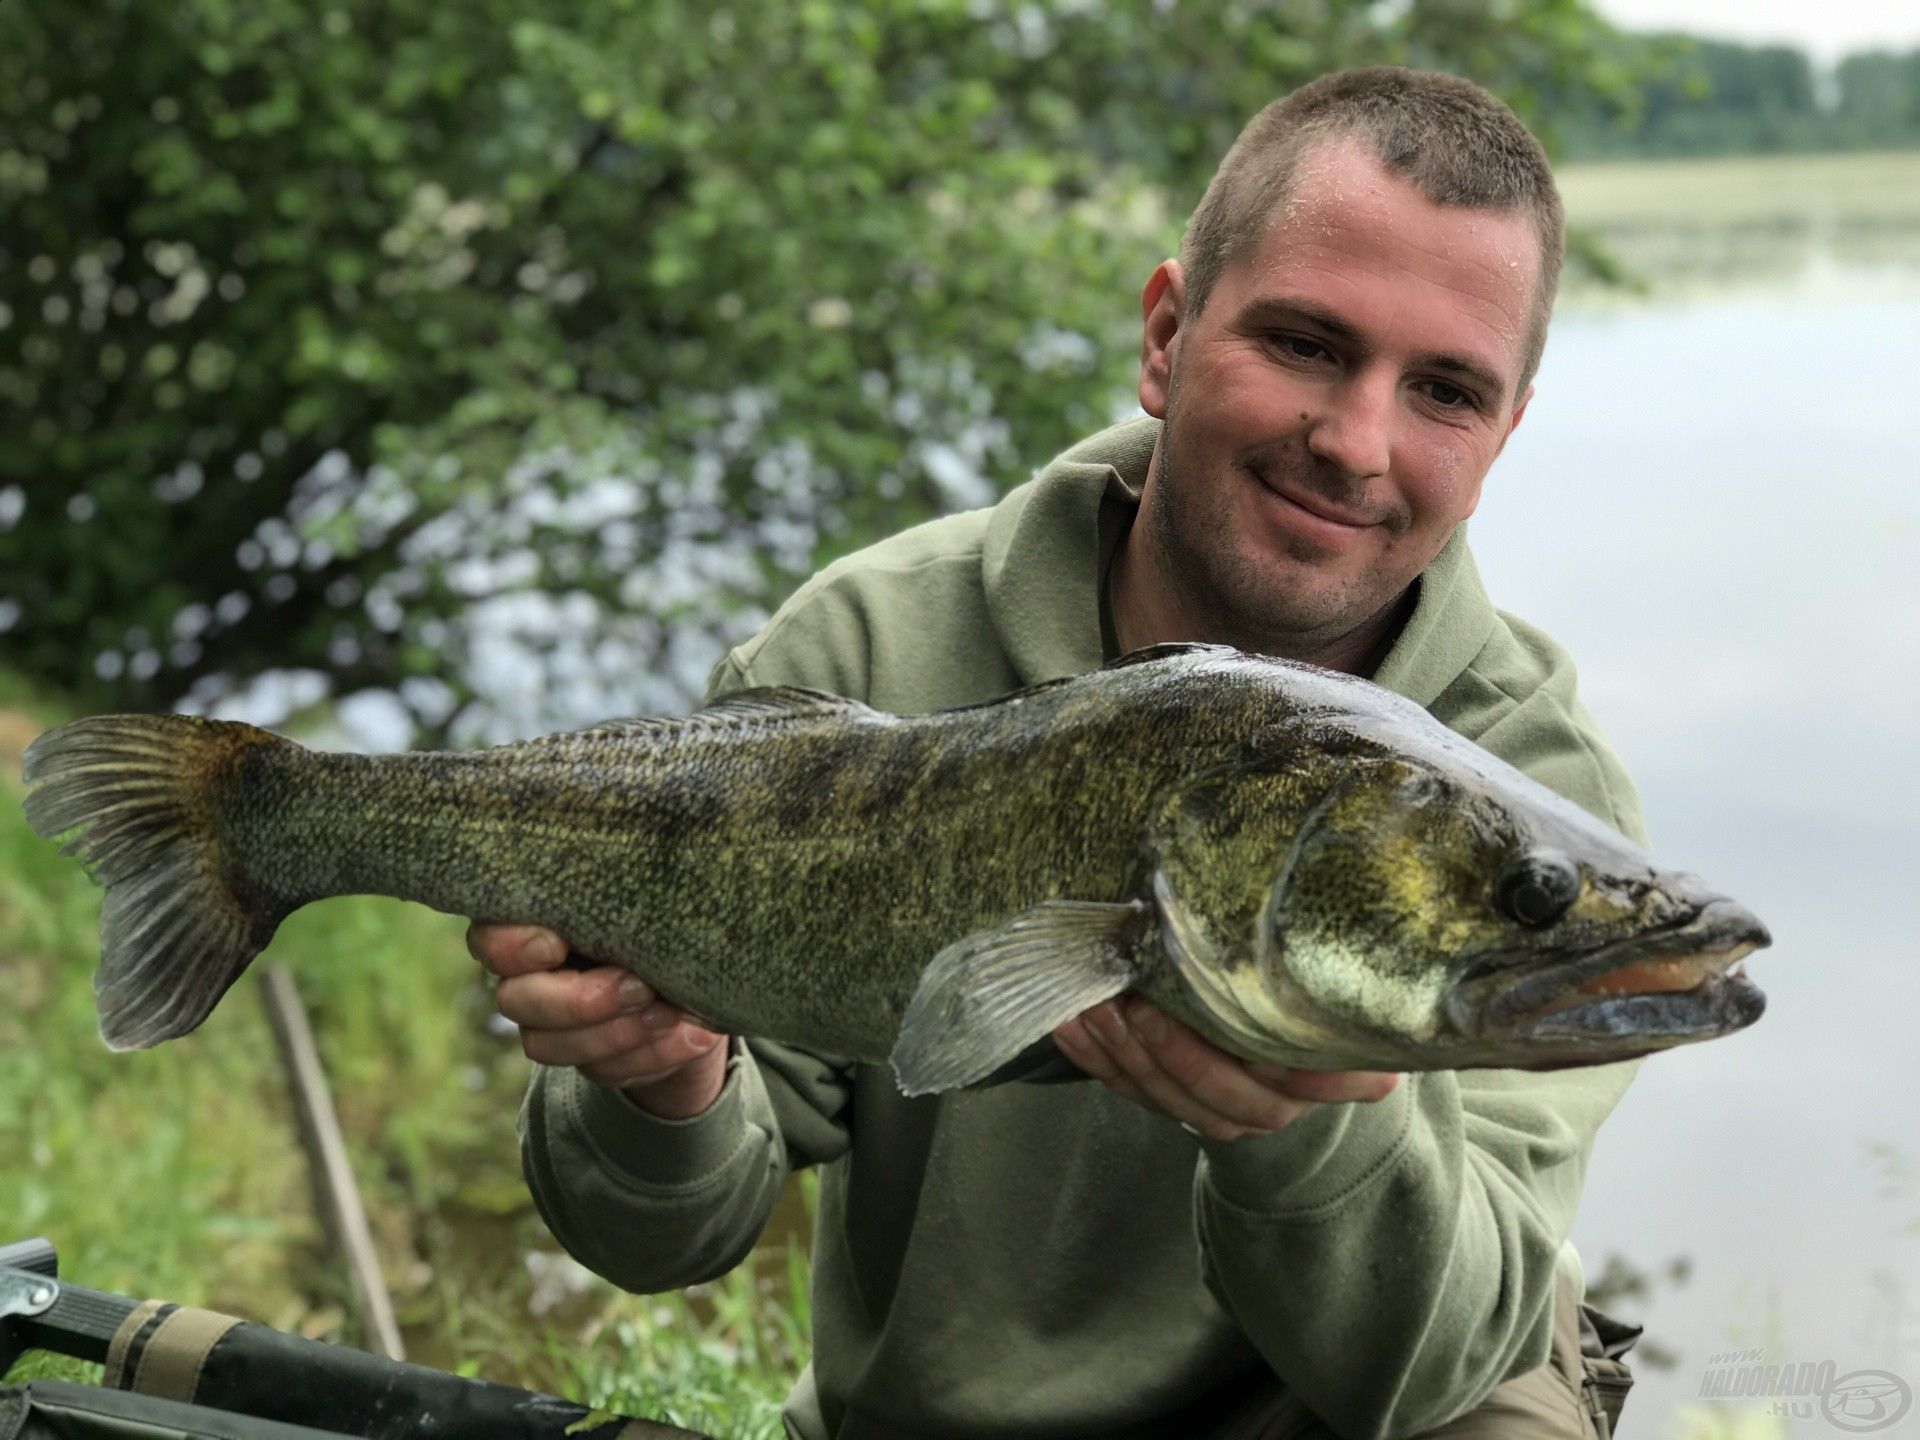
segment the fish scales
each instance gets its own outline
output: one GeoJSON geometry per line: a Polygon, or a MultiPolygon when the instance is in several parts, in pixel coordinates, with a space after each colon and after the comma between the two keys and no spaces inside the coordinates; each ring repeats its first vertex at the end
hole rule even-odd
{"type": "Polygon", "coordinates": [[[1036,694],[1016,708],[980,707],[901,719],[841,706],[793,719],[653,725],[547,738],[470,754],[369,757],[258,750],[233,818],[238,851],[258,859],[248,881],[287,910],[334,893],[383,893],[455,913],[537,922],[563,931],[585,955],[644,973],[672,1000],[720,1025],[866,1059],[884,1059],[927,959],[954,938],[1047,898],[1124,899],[1139,867],[1139,833],[1152,792],[1188,770],[1214,764],[1239,732],[1243,706],[1195,707],[1192,695],[1146,678],[1128,694],[1076,695],[1068,687],[1036,694]]]}
{"type": "Polygon", "coordinates": [[[1725,967],[1766,939],[1757,921],[1388,693],[1361,680],[1212,647],[1162,646],[986,704],[907,717],[792,688],[743,693],[684,719],[622,721],[472,753],[369,756],[316,753],[248,727],[170,717],[103,717],[50,732],[28,753],[29,819],[86,858],[109,887],[99,988],[109,1043],[143,1046],[193,1028],[292,909],[340,893],[383,893],[474,918],[546,924],[591,958],[642,973],[670,1000],[720,1028],[894,1066],[911,1092],[982,1081],[1087,1004],[1131,987],[1247,1058],[1371,1068],[1598,1060],[1727,1032],[1757,1015],[1752,988],[1725,967]],[[1702,992],[1620,1026],[1631,984],[1601,1000],[1566,1000],[1588,982],[1677,952],[1725,957],[1702,992]],[[174,944],[150,946],[157,914],[174,944]]]}

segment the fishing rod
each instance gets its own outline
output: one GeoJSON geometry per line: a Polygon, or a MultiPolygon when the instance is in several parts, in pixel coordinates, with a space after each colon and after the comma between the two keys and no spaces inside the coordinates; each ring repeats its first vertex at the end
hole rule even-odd
{"type": "MultiPolygon", "coordinates": [[[[60,1279],[55,1246],[37,1238],[0,1247],[0,1378],[29,1350],[43,1350],[105,1365],[104,1386],[175,1405],[199,1423],[167,1434],[232,1434],[232,1422],[206,1430],[206,1420],[215,1414],[238,1415],[370,1440],[526,1440],[709,1440],[695,1431],[584,1406],[562,1398],[454,1374],[288,1333],[203,1309],[87,1289],[60,1279]]],[[[60,1382],[33,1381],[24,1388],[30,1402],[38,1386],[53,1392],[99,1393],[60,1382]]],[[[127,1433],[82,1427],[62,1434],[127,1433]]]]}

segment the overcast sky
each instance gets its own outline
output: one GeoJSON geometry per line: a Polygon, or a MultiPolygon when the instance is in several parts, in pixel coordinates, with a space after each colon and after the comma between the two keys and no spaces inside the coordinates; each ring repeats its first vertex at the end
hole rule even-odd
{"type": "Polygon", "coordinates": [[[1596,8],[1617,24],[1634,29],[1671,28],[1707,35],[1756,42],[1785,42],[1800,45],[1821,61],[1832,61],[1849,52],[1864,48],[1920,46],[1920,0],[1823,0],[1815,5],[1793,0],[1596,0],[1596,8]]]}

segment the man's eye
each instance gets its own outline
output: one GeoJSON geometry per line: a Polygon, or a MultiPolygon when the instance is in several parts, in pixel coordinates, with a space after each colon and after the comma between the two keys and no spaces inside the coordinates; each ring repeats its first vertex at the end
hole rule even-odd
{"type": "Polygon", "coordinates": [[[1427,382],[1426,387],[1430,398],[1444,409],[1465,409],[1477,407],[1477,397],[1463,388],[1446,381],[1436,380],[1427,382]]]}
{"type": "Polygon", "coordinates": [[[1323,344],[1308,337],[1294,334],[1276,333],[1269,337],[1269,342],[1276,348],[1293,358],[1305,360],[1318,360],[1329,357],[1329,353],[1323,344]]]}

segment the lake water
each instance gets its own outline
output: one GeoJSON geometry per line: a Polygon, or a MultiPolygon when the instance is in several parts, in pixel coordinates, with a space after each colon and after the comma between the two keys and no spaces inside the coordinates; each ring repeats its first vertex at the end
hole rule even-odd
{"type": "MultiPolygon", "coordinates": [[[[1772,926],[1776,944],[1748,965],[1771,999],[1767,1017],[1743,1036],[1652,1059],[1600,1137],[1575,1235],[1592,1274],[1614,1252],[1649,1270],[1686,1255],[1692,1275],[1618,1307],[1678,1357],[1665,1372],[1643,1365],[1628,1420],[1632,1436],[1841,1435],[1827,1418],[1774,1418],[1772,1401],[1721,1402],[1749,1413],[1738,1427],[1699,1398],[1714,1353],[1763,1346],[1767,1363],[1834,1361],[1836,1374],[1878,1369],[1902,1378],[1917,1394],[1905,1419],[1872,1433],[1920,1436],[1920,925],[1920,434],[1920,225],[1869,224],[1864,242],[1842,205],[1755,239],[1736,224],[1692,248],[1727,263],[1687,268],[1683,283],[1631,303],[1571,296],[1556,321],[1533,407],[1490,477],[1473,544],[1495,600],[1552,632],[1580,661],[1583,692],[1639,784],[1657,850],[1747,900],[1772,926]]],[[[1686,253],[1695,187],[1672,166],[1666,226],[1641,209],[1615,232],[1626,256],[1686,253]]],[[[1920,159],[1885,166],[1910,186],[1898,202],[1920,201],[1920,159]]],[[[1806,165],[1781,167],[1781,188],[1793,188],[1806,165]]]]}

